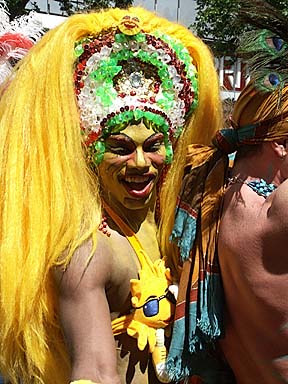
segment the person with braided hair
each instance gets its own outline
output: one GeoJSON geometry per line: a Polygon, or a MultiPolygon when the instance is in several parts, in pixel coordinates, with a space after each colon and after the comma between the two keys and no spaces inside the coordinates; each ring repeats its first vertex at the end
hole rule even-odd
{"type": "Polygon", "coordinates": [[[164,211],[174,211],[182,177],[188,143],[208,142],[222,123],[218,79],[211,53],[205,44],[185,28],[136,6],[128,9],[110,9],[94,13],[73,15],[60,25],[46,33],[21,62],[0,102],[0,212],[1,221],[0,264],[0,370],[11,383],[36,384],[98,383],[109,384],[154,384],[171,381],[166,369],[167,346],[165,336],[173,317],[176,289],[171,271],[165,266],[157,239],[159,222],[164,211]],[[169,180],[169,199],[163,199],[162,194],[166,187],[169,180]]]}
{"type": "Polygon", "coordinates": [[[232,127],[219,130],[209,146],[197,144],[189,146],[181,191],[178,199],[176,216],[162,216],[162,228],[168,225],[177,248],[173,248],[167,239],[162,236],[161,244],[173,269],[178,271],[180,278],[179,291],[171,344],[167,364],[175,380],[194,374],[200,374],[204,383],[271,384],[288,383],[288,261],[287,257],[288,221],[288,63],[287,59],[288,45],[280,31],[287,30],[287,20],[271,10],[271,6],[258,8],[260,1],[253,1],[246,6],[256,17],[259,29],[261,16],[266,24],[270,23],[272,30],[264,29],[248,32],[243,39],[241,50],[249,60],[251,80],[236,101],[231,121],[232,127]],[[218,379],[217,368],[212,359],[214,353],[223,354],[223,359],[232,367],[233,375],[228,379],[218,379]],[[230,170],[228,155],[237,151],[233,166],[230,170]],[[265,18],[260,10],[270,14],[265,18]],[[271,21],[273,13],[276,17],[271,21]]]}

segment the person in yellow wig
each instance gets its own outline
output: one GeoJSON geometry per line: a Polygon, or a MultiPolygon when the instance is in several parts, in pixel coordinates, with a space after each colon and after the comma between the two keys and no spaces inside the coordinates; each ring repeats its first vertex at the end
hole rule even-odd
{"type": "Polygon", "coordinates": [[[95,13],[74,15],[42,38],[24,58],[0,103],[1,224],[0,261],[0,371],[13,383],[66,384],[70,382],[85,383],[159,383],[156,372],[162,381],[170,381],[165,372],[166,348],[164,334],[172,320],[174,304],[173,276],[160,259],[161,255],[157,240],[158,223],[164,210],[174,211],[182,177],[187,145],[194,142],[208,142],[221,124],[221,108],[217,76],[209,49],[187,29],[136,6],[127,10],[111,9],[95,13]],[[169,201],[163,200],[161,193],[166,187],[165,180],[169,181],[169,201]],[[157,371],[158,363],[162,364],[162,376],[157,371]]]}
{"type": "MultiPolygon", "coordinates": [[[[244,34],[242,46],[239,50],[249,61],[251,80],[237,100],[232,116],[232,128],[218,131],[210,146],[190,145],[172,235],[180,250],[180,261],[176,252],[171,252],[166,237],[162,236],[162,244],[168,255],[169,262],[177,268],[182,267],[172,340],[167,362],[172,377],[176,380],[199,371],[201,366],[194,363],[206,355],[211,357],[211,349],[217,350],[217,341],[239,384],[259,383],[264,384],[288,383],[288,306],[287,301],[288,279],[287,247],[288,229],[287,211],[288,181],[288,48],[287,17],[265,2],[242,3],[242,17],[258,28],[244,34]],[[228,154],[237,151],[233,168],[228,172],[228,154]]],[[[213,373],[208,377],[203,376],[205,383],[216,383],[213,373]]],[[[168,225],[169,220],[164,215],[161,220],[168,225]]],[[[225,383],[234,382],[233,376],[225,383]]]]}

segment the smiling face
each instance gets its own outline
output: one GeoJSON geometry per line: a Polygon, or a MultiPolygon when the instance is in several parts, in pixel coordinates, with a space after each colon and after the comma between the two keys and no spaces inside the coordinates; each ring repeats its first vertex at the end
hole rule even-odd
{"type": "Polygon", "coordinates": [[[135,16],[131,16],[127,15],[125,16],[124,16],[119,26],[119,30],[123,33],[130,36],[134,35],[140,32],[141,29],[140,22],[139,18],[135,16]]]}
{"type": "Polygon", "coordinates": [[[106,151],[103,159],[98,168],[102,192],[103,190],[107,203],[115,207],[130,209],[134,210],[147,207],[152,203],[156,190],[156,185],[165,160],[164,134],[160,133],[156,133],[146,127],[142,122],[137,125],[130,125],[119,133],[111,135],[106,139],[106,151]]]}

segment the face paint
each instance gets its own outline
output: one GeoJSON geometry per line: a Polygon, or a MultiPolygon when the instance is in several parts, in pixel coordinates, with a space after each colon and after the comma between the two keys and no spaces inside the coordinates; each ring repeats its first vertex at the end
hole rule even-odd
{"type": "Polygon", "coordinates": [[[166,160],[168,164],[172,162],[173,154],[177,141],[184,129],[187,119],[198,105],[198,76],[197,71],[189,52],[182,42],[175,38],[157,31],[149,33],[145,32],[140,19],[131,14],[126,14],[118,24],[93,36],[86,36],[75,44],[76,59],[74,77],[76,98],[78,102],[83,140],[87,149],[88,162],[97,165],[102,161],[105,150],[105,141],[109,135],[113,133],[114,127],[120,127],[124,124],[133,124],[143,119],[158,127],[157,131],[164,133],[166,152],[166,160]]]}
{"type": "Polygon", "coordinates": [[[149,129],[142,123],[138,125],[130,125],[125,129],[119,133],[109,136],[106,140],[106,151],[102,161],[98,167],[102,190],[109,196],[110,201],[115,206],[122,206],[128,209],[141,209],[148,205],[156,190],[156,185],[163,166],[165,162],[165,154],[164,135],[161,133],[156,133],[149,129]]]}

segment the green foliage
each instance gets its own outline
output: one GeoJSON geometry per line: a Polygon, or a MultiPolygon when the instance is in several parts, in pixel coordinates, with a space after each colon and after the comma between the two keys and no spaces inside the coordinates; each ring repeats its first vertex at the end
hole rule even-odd
{"type": "MultiPolygon", "coordinates": [[[[69,15],[84,10],[100,9],[105,8],[114,7],[125,8],[131,6],[135,0],[114,0],[116,1],[107,0],[59,0],[60,9],[64,14],[69,15]]],[[[14,18],[28,13],[29,11],[26,10],[26,6],[30,0],[6,0],[7,7],[9,11],[10,19],[11,20],[15,19],[14,18]]],[[[37,4],[37,0],[30,2],[30,7],[28,8],[38,11],[40,10],[37,4]]]]}
{"type": "MultiPolygon", "coordinates": [[[[6,4],[9,12],[9,16],[10,20],[12,20],[19,16],[23,15],[28,13],[28,12],[25,8],[29,1],[30,0],[6,0],[6,4]]],[[[36,11],[39,11],[39,7],[38,7],[36,2],[32,2],[32,9],[36,11]]]]}
{"type": "Polygon", "coordinates": [[[65,14],[69,15],[73,14],[82,10],[95,10],[109,8],[113,7],[126,8],[132,5],[134,0],[117,0],[113,1],[109,0],[85,0],[77,2],[72,0],[58,0],[59,4],[60,4],[60,8],[65,14]]]}
{"type": "MultiPolygon", "coordinates": [[[[197,13],[195,22],[191,27],[199,36],[208,42],[215,54],[220,55],[230,55],[235,51],[239,37],[243,31],[249,29],[248,25],[242,23],[238,15],[240,6],[237,0],[196,0],[197,8],[196,6],[197,13]]],[[[266,0],[282,13],[288,17],[288,0],[266,0]]]]}

